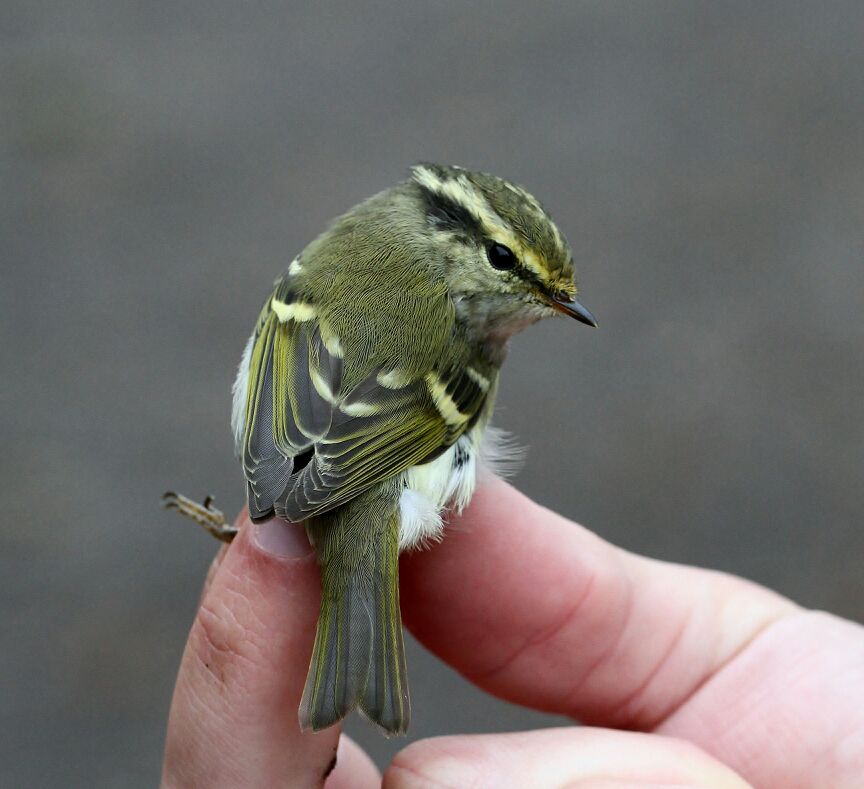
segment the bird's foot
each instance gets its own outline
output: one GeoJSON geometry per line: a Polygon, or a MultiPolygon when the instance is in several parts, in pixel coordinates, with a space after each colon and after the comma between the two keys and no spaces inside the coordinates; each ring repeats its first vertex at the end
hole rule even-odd
{"type": "Polygon", "coordinates": [[[233,540],[239,530],[234,525],[227,522],[223,513],[213,506],[213,497],[208,495],[201,504],[180,494],[170,491],[164,494],[162,498],[163,506],[167,509],[172,509],[199,524],[218,540],[229,543],[233,540]]]}

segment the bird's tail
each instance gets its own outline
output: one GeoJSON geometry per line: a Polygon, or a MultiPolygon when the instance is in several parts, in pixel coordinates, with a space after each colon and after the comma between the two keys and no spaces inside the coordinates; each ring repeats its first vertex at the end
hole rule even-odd
{"type": "Polygon", "coordinates": [[[392,498],[366,493],[332,513],[310,520],[309,525],[322,573],[322,599],[313,654],[299,711],[301,729],[319,730],[338,722],[356,707],[389,734],[404,734],[409,726],[410,709],[398,592],[398,548],[399,524],[398,505],[392,505],[392,498]]]}

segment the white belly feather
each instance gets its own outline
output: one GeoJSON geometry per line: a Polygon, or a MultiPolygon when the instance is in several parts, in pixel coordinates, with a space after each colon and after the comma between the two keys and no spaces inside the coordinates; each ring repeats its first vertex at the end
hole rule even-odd
{"type": "Polygon", "coordinates": [[[400,550],[425,546],[443,537],[444,525],[442,516],[447,510],[457,515],[469,504],[475,488],[478,472],[482,468],[495,475],[506,477],[517,472],[524,458],[524,449],[513,440],[509,433],[493,426],[485,426],[482,418],[473,429],[461,437],[455,444],[432,462],[410,468],[401,475],[405,485],[400,500],[400,550]]]}
{"type": "Polygon", "coordinates": [[[452,446],[433,461],[409,468],[402,475],[405,486],[400,499],[400,513],[401,519],[399,544],[400,550],[422,546],[431,541],[438,541],[443,535],[442,512],[449,508],[459,513],[470,501],[476,483],[476,469],[480,431],[476,428],[463,436],[452,446]]]}
{"type": "Polygon", "coordinates": [[[246,407],[251,358],[256,337],[254,332],[249,338],[240,361],[234,383],[232,387],[232,406],[231,425],[235,443],[235,452],[242,457],[242,446],[246,417],[246,407]]]}

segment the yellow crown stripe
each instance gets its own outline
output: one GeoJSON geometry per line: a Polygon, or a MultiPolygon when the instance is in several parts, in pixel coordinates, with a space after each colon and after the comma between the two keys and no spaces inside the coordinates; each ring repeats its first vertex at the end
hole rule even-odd
{"type": "Polygon", "coordinates": [[[419,167],[414,169],[414,177],[417,182],[426,188],[456,202],[470,212],[481,224],[486,235],[507,246],[514,251],[525,266],[541,277],[548,276],[547,268],[532,249],[528,248],[492,208],[486,199],[464,176],[443,179],[426,167],[419,167]]]}

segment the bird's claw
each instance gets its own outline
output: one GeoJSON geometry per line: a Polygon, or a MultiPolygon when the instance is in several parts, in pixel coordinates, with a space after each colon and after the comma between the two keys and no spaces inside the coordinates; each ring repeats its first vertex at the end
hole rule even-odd
{"type": "Polygon", "coordinates": [[[199,503],[173,491],[167,491],[162,497],[162,504],[165,509],[173,509],[182,515],[194,521],[203,527],[213,536],[223,542],[231,542],[237,533],[237,528],[232,524],[227,523],[223,513],[213,506],[214,498],[210,495],[206,496],[203,502],[199,503]]]}

